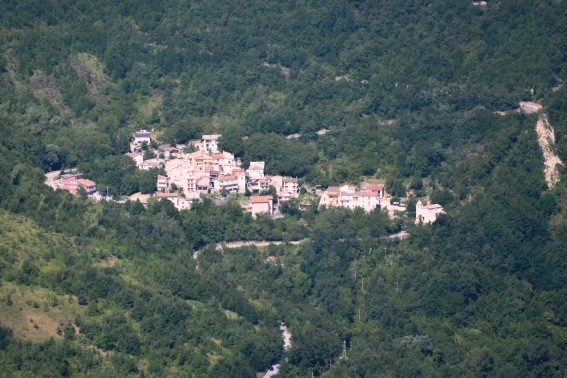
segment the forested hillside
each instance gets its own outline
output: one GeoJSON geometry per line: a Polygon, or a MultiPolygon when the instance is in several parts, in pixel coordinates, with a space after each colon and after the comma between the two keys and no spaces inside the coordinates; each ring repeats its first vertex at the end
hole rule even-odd
{"type": "Polygon", "coordinates": [[[293,347],[283,355],[280,376],[564,376],[567,372],[567,185],[564,167],[559,167],[560,183],[549,189],[544,179],[542,154],[535,131],[537,116],[513,111],[520,101],[540,101],[554,129],[558,156],[567,163],[567,5],[564,0],[490,1],[485,5],[464,1],[180,1],[0,0],[0,376],[254,376],[281,358],[282,343],[278,327],[283,320],[291,331],[293,347]],[[248,162],[264,160],[267,173],[299,177],[302,183],[325,186],[359,182],[364,177],[384,180],[391,196],[408,197],[408,217],[390,219],[383,213],[319,208],[314,204],[288,208],[284,218],[250,217],[235,200],[218,207],[208,198],[180,212],[168,202],[95,203],[43,185],[45,171],[76,167],[116,196],[154,191],[156,172],[139,171],[126,155],[133,131],[154,128],[160,142],[183,143],[207,133],[222,133],[221,147],[248,162]],[[448,212],[432,225],[414,226],[411,218],[418,197],[442,204],[448,212]],[[284,241],[278,246],[217,250],[214,243],[244,240],[284,241]],[[386,237],[408,226],[411,236],[402,241],[386,237]]]}

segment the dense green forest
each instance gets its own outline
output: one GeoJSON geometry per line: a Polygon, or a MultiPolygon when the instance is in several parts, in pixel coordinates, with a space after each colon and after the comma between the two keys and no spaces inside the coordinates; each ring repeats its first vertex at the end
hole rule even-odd
{"type": "Polygon", "coordinates": [[[283,357],[279,375],[343,377],[398,376],[564,376],[567,372],[567,182],[561,166],[559,183],[549,190],[544,179],[542,153],[534,130],[538,116],[512,112],[520,101],[541,101],[555,131],[557,154],[567,163],[567,6],[563,0],[488,1],[485,8],[468,1],[178,1],[0,0],[0,376],[184,376],[251,377],[281,359],[280,321],[289,325],[293,346],[283,357]],[[284,218],[250,217],[235,200],[218,207],[208,198],[180,212],[168,202],[95,203],[43,185],[45,171],[75,167],[115,195],[153,191],[157,171],[140,172],[124,153],[134,130],[153,128],[162,142],[186,142],[205,133],[222,133],[221,146],[247,162],[265,159],[267,173],[298,176],[302,183],[325,186],[359,182],[364,176],[385,180],[389,194],[409,198],[408,218],[390,219],[383,213],[289,205],[284,218]],[[434,225],[413,226],[410,218],[417,198],[427,196],[448,211],[434,225]],[[218,250],[215,243],[250,240],[283,241],[282,245],[218,250]],[[410,237],[400,242],[386,237],[409,225],[410,237]],[[299,132],[298,140],[285,136],[299,132]]]}

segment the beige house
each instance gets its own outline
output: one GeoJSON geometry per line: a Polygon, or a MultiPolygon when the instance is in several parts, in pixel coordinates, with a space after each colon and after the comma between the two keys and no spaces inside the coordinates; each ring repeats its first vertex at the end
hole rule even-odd
{"type": "Polygon", "coordinates": [[[244,170],[242,169],[234,169],[232,173],[233,175],[237,177],[238,186],[239,186],[238,192],[241,193],[245,193],[246,191],[246,175],[244,170]]]}
{"type": "Polygon", "coordinates": [[[125,155],[133,159],[136,164],[137,169],[141,169],[141,167],[144,161],[143,155],[140,153],[128,153],[125,155]]]}
{"type": "Polygon", "coordinates": [[[196,182],[196,192],[201,193],[208,193],[210,188],[210,178],[207,176],[206,176],[199,178],[196,182]]]}
{"type": "Polygon", "coordinates": [[[337,187],[328,187],[326,191],[325,191],[321,194],[320,205],[330,207],[335,206],[339,206],[339,188],[337,187]]]}
{"type": "Polygon", "coordinates": [[[281,191],[289,193],[293,196],[298,196],[299,194],[299,187],[298,178],[284,177],[282,181],[281,191]]]}
{"type": "Polygon", "coordinates": [[[379,208],[383,190],[383,188],[366,187],[360,192],[355,186],[345,185],[341,187],[330,187],[324,192],[321,195],[320,205],[330,207],[334,206],[343,207],[351,209],[360,208],[367,212],[373,211],[374,209],[379,208]]]}
{"type": "Polygon", "coordinates": [[[415,223],[417,224],[421,223],[425,224],[429,224],[435,222],[440,214],[444,214],[445,212],[442,206],[438,204],[424,205],[420,200],[416,205],[416,218],[415,223]]]}
{"type": "Polygon", "coordinates": [[[375,192],[378,196],[381,200],[384,196],[384,185],[382,184],[368,184],[366,183],[361,185],[361,190],[364,191],[375,192]]]}
{"type": "Polygon", "coordinates": [[[339,200],[340,206],[345,207],[350,209],[361,208],[365,211],[369,212],[379,207],[380,200],[376,193],[368,191],[364,192],[358,191],[348,191],[341,194],[339,200]]]}
{"type": "Polygon", "coordinates": [[[187,155],[187,159],[193,167],[209,166],[212,162],[212,158],[209,154],[202,151],[197,151],[187,155]]]}
{"type": "Polygon", "coordinates": [[[272,184],[272,182],[269,177],[262,177],[264,178],[250,179],[249,177],[248,183],[247,185],[250,192],[255,193],[260,193],[260,192],[269,190],[269,189],[272,184]]]}
{"type": "Polygon", "coordinates": [[[273,214],[273,196],[251,196],[248,206],[248,212],[252,214],[254,217],[258,214],[263,213],[273,214]]]}
{"type": "Polygon", "coordinates": [[[277,176],[265,176],[264,179],[269,178],[271,182],[270,181],[270,185],[274,187],[278,196],[278,200],[284,202],[292,198],[298,198],[300,193],[298,179],[289,177],[277,176]]]}
{"type": "Polygon", "coordinates": [[[226,152],[214,154],[211,157],[212,161],[211,163],[214,169],[219,171],[223,174],[231,174],[233,170],[237,167],[235,158],[233,154],[226,152]]]}

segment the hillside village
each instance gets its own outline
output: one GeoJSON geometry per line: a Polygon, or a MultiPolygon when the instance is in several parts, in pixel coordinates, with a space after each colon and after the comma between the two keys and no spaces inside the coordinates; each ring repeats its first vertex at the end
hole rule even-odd
{"type": "MultiPolygon", "coordinates": [[[[134,133],[129,152],[127,156],[133,159],[138,169],[143,170],[158,169],[166,174],[157,174],[155,198],[170,201],[179,210],[189,209],[193,201],[200,199],[201,195],[212,194],[222,197],[237,196],[241,195],[244,200],[239,202],[244,210],[255,217],[262,213],[273,215],[280,214],[278,206],[292,199],[299,199],[302,192],[297,178],[277,175],[266,175],[264,161],[251,161],[247,169],[242,168],[240,159],[229,152],[219,150],[220,134],[203,135],[201,139],[190,141],[188,145],[178,144],[174,146],[163,144],[155,149],[150,130],[141,130],[134,133]]],[[[339,187],[329,187],[325,190],[317,186],[309,191],[305,187],[302,193],[309,193],[319,198],[319,206],[330,207],[361,208],[367,213],[379,208],[393,218],[398,214],[406,211],[406,207],[398,202],[393,202],[386,194],[384,185],[365,182],[357,186],[347,184],[339,187]]],[[[85,178],[79,172],[66,172],[50,186],[68,191],[74,195],[82,192],[93,200],[110,199],[97,192],[95,182],[85,178]]],[[[416,207],[415,223],[431,224],[445,211],[440,204],[423,205],[420,200],[416,207]]]]}
{"type": "MultiPolygon", "coordinates": [[[[199,140],[190,141],[189,145],[164,146],[156,151],[157,158],[144,160],[143,147],[151,144],[151,136],[147,130],[140,130],[134,134],[129,156],[135,160],[139,169],[162,168],[167,175],[159,175],[156,184],[158,198],[170,200],[179,210],[188,208],[193,200],[198,199],[200,195],[212,193],[224,196],[235,194],[258,194],[267,193],[273,186],[277,196],[277,202],[281,204],[300,195],[300,188],[297,178],[265,174],[265,162],[261,161],[250,162],[248,169],[241,168],[241,161],[231,153],[219,150],[219,134],[205,135],[199,140]]],[[[405,211],[405,206],[390,203],[390,198],[385,196],[385,188],[383,184],[362,183],[359,188],[349,185],[313,191],[320,197],[319,205],[329,207],[362,208],[367,213],[379,207],[394,217],[395,211],[405,211]]],[[[242,207],[254,216],[260,213],[274,214],[274,197],[270,195],[252,195],[249,200],[241,202],[242,207]]],[[[419,213],[416,217],[416,223],[432,223],[443,210],[442,205],[434,204],[420,208],[419,213]]]]}

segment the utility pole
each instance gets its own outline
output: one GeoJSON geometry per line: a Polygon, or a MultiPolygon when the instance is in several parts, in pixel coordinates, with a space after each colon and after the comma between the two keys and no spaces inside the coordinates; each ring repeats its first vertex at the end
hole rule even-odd
{"type": "Polygon", "coordinates": [[[342,354],[343,358],[345,358],[346,360],[347,356],[346,341],[347,340],[343,340],[343,356],[342,354]]]}
{"type": "Polygon", "coordinates": [[[364,277],[362,277],[362,294],[364,291],[364,277]]]}

